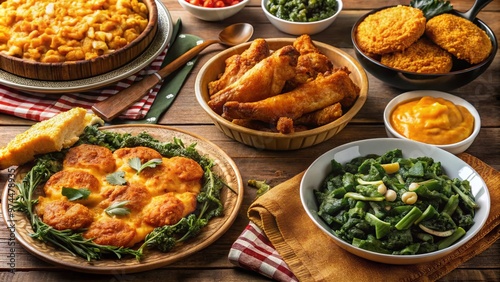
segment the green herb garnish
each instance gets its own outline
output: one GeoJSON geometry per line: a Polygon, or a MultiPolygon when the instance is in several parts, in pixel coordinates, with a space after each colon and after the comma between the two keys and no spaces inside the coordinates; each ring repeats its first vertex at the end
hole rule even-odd
{"type": "Polygon", "coordinates": [[[87,199],[91,192],[89,189],[85,188],[78,189],[66,187],[63,187],[61,193],[62,195],[67,197],[69,201],[73,201],[83,199],[87,199]]]}
{"type": "Polygon", "coordinates": [[[453,10],[453,6],[451,5],[449,1],[435,0],[414,0],[410,2],[410,6],[422,10],[426,19],[428,20],[433,17],[437,16],[437,15],[449,12],[453,10]]]}
{"type": "Polygon", "coordinates": [[[141,162],[140,158],[136,157],[129,159],[128,163],[130,167],[136,170],[136,174],[138,174],[143,170],[147,168],[153,168],[162,163],[162,160],[160,159],[152,159],[143,164],[141,164],[141,162]]]}
{"type": "Polygon", "coordinates": [[[106,214],[112,217],[113,216],[122,216],[130,214],[130,209],[125,206],[130,202],[128,201],[117,201],[119,202],[114,202],[109,206],[105,209],[106,214]]]}
{"type": "Polygon", "coordinates": [[[125,185],[127,182],[125,178],[125,172],[123,171],[116,171],[116,172],[109,174],[106,177],[107,182],[113,185],[125,185]]]}

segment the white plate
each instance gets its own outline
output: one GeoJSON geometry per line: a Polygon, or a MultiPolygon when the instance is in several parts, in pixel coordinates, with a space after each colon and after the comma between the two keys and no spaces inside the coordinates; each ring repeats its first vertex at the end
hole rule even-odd
{"type": "Polygon", "coordinates": [[[98,89],[118,81],[136,73],[151,63],[166,47],[172,35],[173,25],[169,12],[162,2],[156,1],[158,12],[158,28],[155,36],[152,42],[144,52],[128,64],[104,74],[84,79],[64,81],[47,81],[31,79],[18,76],[0,69],[0,84],[19,90],[29,92],[53,94],[66,94],[72,92],[80,92],[98,89]]]}
{"type": "Polygon", "coordinates": [[[364,258],[374,261],[391,264],[416,264],[431,261],[444,256],[454,251],[464,244],[479,232],[487,220],[490,209],[490,197],[488,189],[484,181],[475,170],[459,158],[448,152],[433,146],[408,140],[388,138],[360,140],[337,147],[325,153],[315,160],[306,171],[300,185],[300,197],[306,212],[317,226],[334,240],[337,245],[347,251],[364,258]],[[411,255],[389,255],[368,251],[354,246],[342,240],[334,235],[332,229],[317,215],[318,207],[313,191],[319,189],[324,179],[331,170],[330,161],[334,159],[343,165],[356,157],[365,156],[369,154],[376,154],[381,155],[392,149],[401,149],[404,158],[412,158],[426,156],[431,157],[436,161],[441,163],[445,173],[452,179],[469,180],[476,203],[480,206],[475,215],[475,223],[459,241],[447,248],[427,254],[411,255]]]}

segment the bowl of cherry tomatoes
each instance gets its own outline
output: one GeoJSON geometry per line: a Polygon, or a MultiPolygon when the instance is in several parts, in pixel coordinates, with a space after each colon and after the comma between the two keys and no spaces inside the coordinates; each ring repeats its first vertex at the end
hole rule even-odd
{"type": "Polygon", "coordinates": [[[235,15],[245,7],[250,0],[177,0],[181,6],[195,17],[207,21],[220,21],[235,15]]]}

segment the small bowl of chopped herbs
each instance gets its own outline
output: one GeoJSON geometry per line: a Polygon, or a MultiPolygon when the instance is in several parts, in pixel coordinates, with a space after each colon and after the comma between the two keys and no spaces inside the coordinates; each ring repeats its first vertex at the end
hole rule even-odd
{"type": "Polygon", "coordinates": [[[489,214],[491,204],[488,188],[479,174],[464,161],[452,154],[434,146],[409,140],[389,138],[380,138],[356,141],[335,148],[325,153],[313,162],[304,174],[300,186],[300,196],[305,211],[318,228],[328,235],[337,246],[353,254],[377,262],[400,265],[429,262],[451,254],[475,236],[485,224],[489,214]]]}
{"type": "Polygon", "coordinates": [[[313,3],[309,1],[301,0],[282,1],[278,0],[263,0],[261,4],[263,11],[270,22],[278,29],[283,32],[293,35],[309,34],[310,35],[318,33],[329,27],[335,20],[343,8],[342,0],[318,0],[313,3]]]}

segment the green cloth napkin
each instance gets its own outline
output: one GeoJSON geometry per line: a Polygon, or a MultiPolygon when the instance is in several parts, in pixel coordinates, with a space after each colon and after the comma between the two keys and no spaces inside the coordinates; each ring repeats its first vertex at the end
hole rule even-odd
{"type": "MultiPolygon", "coordinates": [[[[145,124],[156,124],[160,118],[160,117],[172,104],[199,57],[196,56],[183,66],[165,78],[161,87],[150,109],[144,118],[140,120],[123,120],[117,119],[111,123],[114,124],[130,124],[134,123],[145,124]]],[[[180,18],[174,26],[170,47],[162,64],[162,68],[198,44],[202,39],[199,37],[193,35],[180,33],[182,26],[180,18]]]]}

